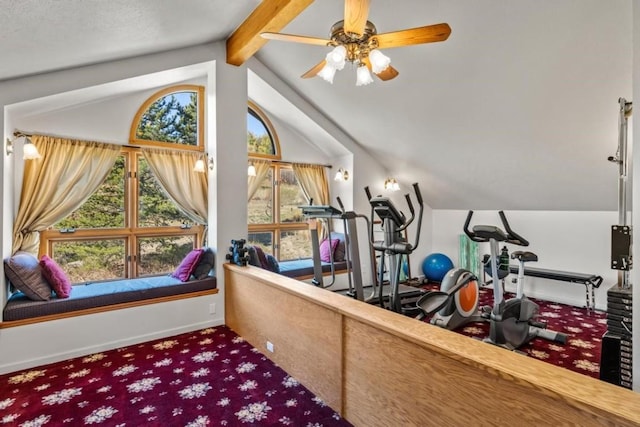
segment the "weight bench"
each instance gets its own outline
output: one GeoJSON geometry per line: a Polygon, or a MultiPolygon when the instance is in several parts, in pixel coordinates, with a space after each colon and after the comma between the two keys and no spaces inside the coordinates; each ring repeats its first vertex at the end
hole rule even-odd
{"type": "MultiPolygon", "coordinates": [[[[585,285],[586,291],[586,307],[588,311],[595,308],[595,293],[594,289],[599,287],[603,281],[602,277],[597,275],[571,272],[529,267],[524,266],[524,275],[540,278],[576,283],[585,285]]],[[[510,273],[518,274],[518,266],[510,265],[510,273]]]]}

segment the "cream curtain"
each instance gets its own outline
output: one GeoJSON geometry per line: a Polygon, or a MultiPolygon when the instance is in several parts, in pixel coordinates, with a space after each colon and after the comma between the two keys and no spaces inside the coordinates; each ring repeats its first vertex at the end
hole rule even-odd
{"type": "Polygon", "coordinates": [[[195,163],[198,159],[205,160],[202,153],[187,151],[173,151],[149,148],[143,148],[142,152],[158,182],[167,194],[189,218],[200,224],[208,225],[208,174],[193,171],[195,163]]]}
{"type": "Polygon", "coordinates": [[[315,205],[329,205],[330,203],[329,187],[324,166],[309,164],[294,164],[292,165],[295,176],[309,202],[312,198],[315,205]]]}
{"type": "Polygon", "coordinates": [[[248,176],[248,196],[247,201],[250,201],[257,191],[270,170],[270,162],[262,160],[251,160],[250,163],[253,163],[256,171],[256,176],[248,176]]]}
{"type": "Polygon", "coordinates": [[[24,175],[20,203],[13,231],[13,252],[21,250],[37,254],[39,245],[39,233],[64,218],[83,204],[100,185],[111,171],[120,152],[120,147],[112,144],[82,141],[35,135],[31,138],[42,158],[25,161],[24,175]]]}
{"type": "MultiPolygon", "coordinates": [[[[301,187],[308,202],[312,199],[314,205],[330,205],[330,200],[329,187],[324,166],[309,164],[293,164],[292,167],[297,180],[301,187]]],[[[319,220],[318,234],[321,240],[327,237],[328,233],[325,224],[325,220],[319,220]]]]}

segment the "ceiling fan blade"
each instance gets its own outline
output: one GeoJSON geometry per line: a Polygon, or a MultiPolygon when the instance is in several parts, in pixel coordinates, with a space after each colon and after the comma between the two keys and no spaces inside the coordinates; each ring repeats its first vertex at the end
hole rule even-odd
{"type": "Polygon", "coordinates": [[[379,78],[384,81],[390,80],[398,76],[399,72],[394,68],[392,66],[388,66],[386,69],[379,73],[375,75],[379,78]]]}
{"type": "Polygon", "coordinates": [[[302,43],[315,45],[326,46],[332,43],[331,40],[305,36],[286,34],[280,33],[265,32],[261,33],[261,37],[271,40],[291,42],[302,43]]]}
{"type": "Polygon", "coordinates": [[[449,36],[452,30],[446,22],[439,24],[415,28],[380,34],[371,37],[377,39],[378,44],[378,48],[383,49],[418,44],[445,41],[449,36]]]}
{"type": "Polygon", "coordinates": [[[360,36],[363,35],[369,12],[369,6],[370,0],[345,0],[344,21],[344,30],[346,34],[353,33],[360,36]]]}
{"type": "Polygon", "coordinates": [[[325,66],[326,62],[326,60],[322,60],[321,62],[317,64],[301,76],[303,78],[310,78],[315,77],[320,70],[325,66]]]}
{"type": "Polygon", "coordinates": [[[396,69],[389,65],[386,69],[381,72],[377,74],[373,73],[370,58],[366,57],[361,60],[367,67],[370,71],[380,79],[384,81],[390,80],[398,76],[399,72],[396,69]]]}

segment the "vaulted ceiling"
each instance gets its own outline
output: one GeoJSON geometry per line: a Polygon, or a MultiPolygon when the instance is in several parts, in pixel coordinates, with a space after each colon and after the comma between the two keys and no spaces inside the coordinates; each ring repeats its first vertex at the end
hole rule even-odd
{"type": "MultiPolygon", "coordinates": [[[[387,49],[386,53],[400,74],[396,79],[355,87],[355,70],[348,65],[336,74],[333,86],[319,78],[303,79],[299,76],[325,57],[327,47],[271,41],[259,47],[255,57],[381,162],[388,171],[405,183],[420,182],[428,205],[437,209],[616,210],[617,169],[605,159],[617,151],[618,97],[631,98],[632,52],[632,0],[446,0],[371,0],[369,17],[380,33],[445,22],[453,29],[446,42],[387,49]]],[[[261,2],[254,0],[109,0],[4,0],[0,9],[0,80],[227,39],[261,2]]],[[[343,17],[344,0],[318,0],[292,14],[290,23],[271,21],[271,26],[283,26],[282,32],[326,38],[332,25],[343,17]]]]}

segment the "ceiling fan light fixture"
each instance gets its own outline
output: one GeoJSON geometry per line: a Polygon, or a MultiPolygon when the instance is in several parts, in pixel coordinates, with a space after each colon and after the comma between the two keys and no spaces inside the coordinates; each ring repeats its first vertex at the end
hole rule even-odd
{"type": "Polygon", "coordinates": [[[373,73],[378,74],[385,70],[389,67],[391,61],[389,57],[385,55],[377,49],[370,50],[369,57],[373,73]]]}
{"type": "Polygon", "coordinates": [[[319,71],[317,75],[326,81],[332,84],[336,71],[336,69],[327,62],[323,68],[319,71]]]}
{"type": "Polygon", "coordinates": [[[335,70],[341,70],[344,68],[346,61],[346,56],[347,52],[345,46],[341,45],[338,45],[330,52],[326,55],[327,64],[331,65],[335,70]]]}
{"type": "Polygon", "coordinates": [[[367,67],[363,64],[357,68],[357,73],[356,86],[360,86],[367,85],[373,82],[373,79],[367,67]]]}

